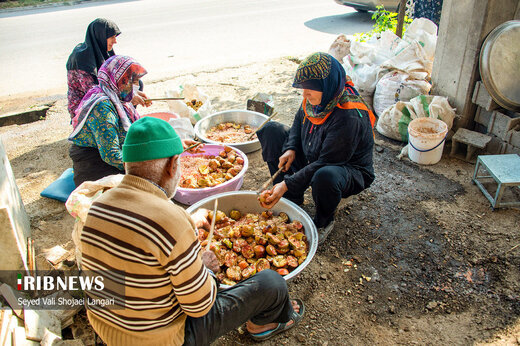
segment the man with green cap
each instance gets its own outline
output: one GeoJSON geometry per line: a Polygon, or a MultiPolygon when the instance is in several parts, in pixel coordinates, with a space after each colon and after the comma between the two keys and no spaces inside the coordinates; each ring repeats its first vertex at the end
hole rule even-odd
{"type": "Polygon", "coordinates": [[[271,270],[264,270],[231,288],[217,293],[218,284],[214,274],[220,269],[215,253],[209,251],[203,252],[195,232],[197,227],[208,227],[207,210],[200,210],[191,216],[170,200],[175,193],[180,174],[179,156],[183,151],[183,144],[174,129],[165,120],[145,116],[131,125],[125,140],[122,153],[126,173],[120,185],[106,192],[91,205],[81,237],[83,269],[103,278],[104,290],[87,290],[87,315],[95,331],[109,345],[206,345],[247,321],[247,328],[254,340],[265,340],[298,324],[305,312],[301,300],[289,300],[286,282],[279,274],[271,270]],[[113,299],[113,304],[105,305],[103,299],[113,299]]]}

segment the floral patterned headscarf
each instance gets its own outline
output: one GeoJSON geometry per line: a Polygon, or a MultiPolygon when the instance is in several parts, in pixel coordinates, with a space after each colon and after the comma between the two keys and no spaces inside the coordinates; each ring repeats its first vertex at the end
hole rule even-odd
{"type": "Polygon", "coordinates": [[[99,85],[92,87],[83,98],[75,113],[72,123],[74,130],[70,137],[72,138],[79,133],[92,109],[100,102],[108,99],[115,107],[126,132],[131,124],[139,118],[137,111],[130,102],[134,96],[133,91],[133,84],[148,72],[131,57],[115,55],[104,62],[98,72],[99,85]]]}
{"type": "Polygon", "coordinates": [[[294,88],[308,89],[323,92],[321,103],[316,106],[311,105],[307,99],[304,99],[302,106],[311,122],[314,119],[318,120],[326,118],[334,109],[338,104],[342,104],[350,100],[350,96],[359,96],[350,79],[346,74],[344,69],[336,59],[327,53],[318,52],[310,55],[301,62],[296,72],[293,84],[294,88]]]}

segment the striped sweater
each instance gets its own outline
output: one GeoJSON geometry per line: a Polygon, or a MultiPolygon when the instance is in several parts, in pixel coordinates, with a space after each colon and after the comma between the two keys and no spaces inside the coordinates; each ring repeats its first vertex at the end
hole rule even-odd
{"type": "Polygon", "coordinates": [[[205,315],[212,307],[216,297],[217,287],[210,271],[203,265],[200,254],[201,248],[194,231],[195,227],[188,214],[169,200],[163,191],[147,180],[127,174],[119,186],[104,193],[90,208],[81,237],[84,270],[91,275],[103,277],[104,289],[100,291],[87,291],[87,314],[93,327],[101,338],[109,345],[173,345],[182,344],[184,337],[184,327],[186,316],[199,317],[205,315]],[[103,307],[101,302],[113,299],[116,304],[103,307]]]}

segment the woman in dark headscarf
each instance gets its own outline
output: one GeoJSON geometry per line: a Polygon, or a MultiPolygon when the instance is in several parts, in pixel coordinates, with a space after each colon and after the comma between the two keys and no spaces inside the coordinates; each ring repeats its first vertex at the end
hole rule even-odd
{"type": "Polygon", "coordinates": [[[284,173],[278,176],[272,189],[263,192],[260,197],[261,205],[266,208],[272,208],[282,196],[298,204],[302,204],[305,190],[310,186],[316,207],[314,222],[319,232],[319,243],[323,243],[334,226],[334,213],[341,199],[357,194],[369,187],[375,177],[373,167],[372,153],[374,140],[372,129],[375,118],[355,89],[340,63],[330,55],[325,53],[314,53],[300,63],[292,87],[303,89],[303,102],[295,117],[291,128],[276,122],[270,122],[257,133],[262,147],[263,158],[267,163],[272,176],[282,166],[284,173]]]}
{"type": "Polygon", "coordinates": [[[121,149],[129,127],[135,121],[139,119],[139,115],[131,103],[133,97],[140,78],[148,72],[143,67],[133,59],[129,57],[115,55],[106,60],[99,70],[97,76],[100,85],[92,87],[83,98],[76,111],[72,123],[74,129],[68,140],[72,142],[69,153],[73,162],[74,180],[76,186],[87,180],[94,181],[108,175],[115,174],[124,174],[121,149]]]}
{"type": "MultiPolygon", "coordinates": [[[[84,42],[76,46],[69,57],[66,65],[67,71],[68,95],[68,109],[72,119],[75,115],[75,111],[84,96],[91,87],[98,84],[97,74],[100,67],[108,58],[114,55],[113,45],[117,43],[117,37],[121,32],[114,22],[103,18],[98,18],[89,24],[84,42]]],[[[134,106],[138,104],[145,106],[144,98],[147,96],[144,93],[138,92],[131,101],[134,106]]],[[[140,84],[140,90],[142,90],[142,84],[140,84]]]]}

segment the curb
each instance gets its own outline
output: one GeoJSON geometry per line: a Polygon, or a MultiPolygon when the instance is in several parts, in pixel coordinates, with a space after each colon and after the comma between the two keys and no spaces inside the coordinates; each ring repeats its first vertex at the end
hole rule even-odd
{"type": "Polygon", "coordinates": [[[111,1],[109,0],[73,0],[69,1],[65,1],[53,3],[31,6],[24,6],[8,8],[0,9],[0,13],[8,13],[32,10],[44,9],[52,7],[58,7],[78,5],[84,3],[94,2],[111,1]]]}

